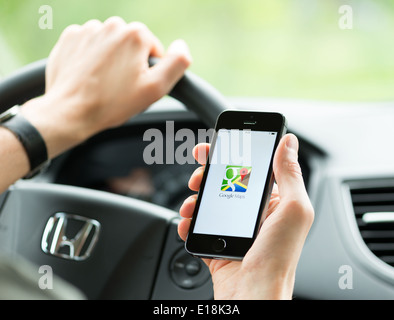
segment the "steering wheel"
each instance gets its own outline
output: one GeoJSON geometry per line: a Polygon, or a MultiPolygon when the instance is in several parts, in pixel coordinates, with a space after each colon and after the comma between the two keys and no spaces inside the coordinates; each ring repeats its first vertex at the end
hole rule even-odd
{"type": "MultiPolygon", "coordinates": [[[[178,214],[165,208],[143,201],[105,192],[70,186],[39,182],[21,180],[0,196],[0,250],[26,258],[38,266],[46,265],[51,267],[54,273],[80,289],[88,299],[211,299],[213,295],[209,271],[203,263],[187,254],[183,247],[183,243],[177,235],[178,214]]],[[[191,72],[186,72],[182,79],[177,83],[169,95],[180,101],[209,127],[213,126],[219,113],[227,108],[225,99],[219,92],[206,82],[191,72]]],[[[41,60],[26,66],[0,82],[0,113],[16,104],[20,104],[45,92],[45,76],[46,60],[41,60]]]]}

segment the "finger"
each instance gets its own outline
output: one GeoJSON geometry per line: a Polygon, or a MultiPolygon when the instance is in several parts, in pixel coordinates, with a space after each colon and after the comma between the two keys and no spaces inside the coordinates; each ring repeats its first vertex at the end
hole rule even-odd
{"type": "Polygon", "coordinates": [[[193,173],[189,180],[189,181],[188,185],[190,189],[194,191],[198,191],[200,188],[201,183],[204,171],[208,153],[210,148],[210,144],[206,143],[199,143],[201,144],[197,144],[193,149],[193,153],[192,151],[194,157],[199,163],[203,165],[202,167],[198,167],[193,173]]]}
{"type": "MultiPolygon", "coordinates": [[[[164,48],[161,42],[152,32],[146,25],[140,22],[136,21],[135,22],[131,22],[127,27],[132,31],[137,32],[137,40],[141,40],[147,44],[148,52],[148,57],[151,56],[161,57],[164,53],[164,48]]],[[[147,60],[146,58],[147,62],[148,64],[148,58],[147,60]]]]}
{"type": "Polygon", "coordinates": [[[308,198],[305,187],[300,166],[298,162],[298,150],[299,146],[297,138],[292,134],[286,134],[281,140],[275,154],[273,167],[276,182],[278,186],[278,189],[281,200],[289,199],[290,200],[302,200],[308,198]]]}
{"type": "Polygon", "coordinates": [[[193,191],[198,191],[200,188],[201,183],[205,167],[206,166],[200,166],[202,167],[198,167],[193,173],[189,180],[188,187],[193,191]]]}
{"type": "Polygon", "coordinates": [[[84,29],[89,29],[95,31],[95,30],[99,30],[103,25],[100,21],[96,19],[93,19],[88,21],[81,27],[84,29]]]}
{"type": "Polygon", "coordinates": [[[270,214],[274,212],[279,204],[280,204],[280,200],[278,188],[276,184],[274,184],[270,199],[268,208],[266,212],[265,213],[265,217],[261,220],[263,221],[267,218],[268,218],[270,214]]]}
{"type": "MultiPolygon", "coordinates": [[[[124,35],[120,38],[122,38],[134,45],[137,45],[140,49],[136,52],[140,53],[143,58],[146,62],[146,66],[148,69],[148,56],[156,56],[161,57],[164,53],[164,47],[160,41],[151,31],[146,25],[137,21],[135,21],[128,24],[121,24],[120,32],[124,35]]],[[[119,21],[118,23],[115,19],[114,24],[119,26],[119,21]]]]}
{"type": "Polygon", "coordinates": [[[116,28],[121,26],[125,26],[126,24],[126,23],[121,17],[117,16],[111,16],[104,21],[103,25],[110,28],[116,28]]]}
{"type": "MultiPolygon", "coordinates": [[[[178,224],[178,234],[183,241],[186,241],[190,227],[191,223],[191,220],[189,219],[182,219],[178,224]]],[[[202,258],[202,260],[209,268],[212,261],[212,259],[202,258]]]]}
{"type": "Polygon", "coordinates": [[[182,219],[178,224],[178,234],[183,241],[185,241],[187,237],[189,230],[191,222],[191,220],[189,219],[182,219]]]}
{"type": "Polygon", "coordinates": [[[169,47],[166,53],[162,57],[158,63],[152,67],[149,71],[149,78],[154,81],[160,90],[159,95],[160,96],[167,94],[179,80],[183,75],[185,71],[189,66],[191,62],[191,57],[187,44],[182,40],[175,40],[169,47]]]}
{"type": "Polygon", "coordinates": [[[60,37],[60,39],[62,39],[66,37],[74,36],[80,32],[82,28],[82,26],[81,25],[73,24],[68,26],[67,26],[63,31],[60,37]]]}
{"type": "Polygon", "coordinates": [[[181,207],[179,211],[180,215],[181,216],[185,218],[191,218],[193,214],[195,207],[197,195],[193,195],[187,198],[186,198],[181,207]]]}
{"type": "Polygon", "coordinates": [[[199,143],[194,147],[192,152],[193,156],[199,164],[204,165],[206,164],[208,153],[209,155],[210,145],[209,143],[199,143]]]}
{"type": "Polygon", "coordinates": [[[107,19],[103,24],[106,31],[105,35],[106,39],[111,37],[116,41],[127,42],[138,47],[138,49],[134,53],[140,54],[142,59],[146,61],[147,69],[148,67],[148,57],[151,55],[156,56],[160,56],[164,54],[164,48],[162,44],[158,38],[152,33],[146,25],[140,22],[136,21],[127,24],[121,17],[114,16],[107,19]]]}
{"type": "MultiPolygon", "coordinates": [[[[59,53],[63,53],[64,49],[64,47],[68,48],[68,47],[71,42],[75,42],[75,43],[79,41],[78,37],[82,29],[82,25],[73,24],[66,27],[61,34],[58,41],[57,42],[51,52],[50,57],[55,55],[59,53]],[[63,45],[66,43],[68,46],[63,45]]],[[[51,60],[50,58],[48,64],[51,60]]]]}
{"type": "Polygon", "coordinates": [[[274,198],[278,196],[279,194],[279,192],[278,187],[276,183],[274,183],[271,194],[271,198],[274,198]]]}
{"type": "Polygon", "coordinates": [[[104,22],[105,25],[125,25],[126,23],[123,18],[122,18],[119,16],[110,16],[112,17],[108,17],[104,22]]]}

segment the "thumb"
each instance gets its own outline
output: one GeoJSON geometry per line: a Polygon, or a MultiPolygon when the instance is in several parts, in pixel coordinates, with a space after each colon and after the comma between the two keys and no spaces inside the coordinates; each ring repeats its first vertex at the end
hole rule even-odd
{"type": "Polygon", "coordinates": [[[298,162],[298,151],[299,145],[298,140],[294,134],[286,134],[281,140],[275,154],[273,166],[274,173],[276,182],[278,186],[279,194],[281,201],[290,200],[288,201],[309,199],[305,187],[300,166],[298,162]]]}

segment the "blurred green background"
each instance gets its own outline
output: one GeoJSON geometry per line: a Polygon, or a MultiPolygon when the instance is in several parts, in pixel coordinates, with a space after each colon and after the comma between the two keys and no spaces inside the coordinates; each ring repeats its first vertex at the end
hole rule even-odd
{"type": "Polygon", "coordinates": [[[230,96],[256,96],[348,101],[381,101],[394,100],[394,1],[388,0],[166,0],[0,0],[0,76],[4,76],[23,65],[47,56],[64,28],[71,23],[82,24],[92,18],[103,20],[113,15],[119,15],[127,21],[140,21],[146,24],[162,41],[166,47],[173,39],[182,38],[189,44],[194,61],[191,70],[207,80],[224,94],[230,96]],[[39,28],[38,21],[42,15],[38,11],[41,5],[50,5],[53,10],[53,30],[43,30],[39,28]],[[353,11],[353,28],[346,30],[340,28],[338,23],[342,15],[338,11],[341,5],[350,5],[353,11]]]}

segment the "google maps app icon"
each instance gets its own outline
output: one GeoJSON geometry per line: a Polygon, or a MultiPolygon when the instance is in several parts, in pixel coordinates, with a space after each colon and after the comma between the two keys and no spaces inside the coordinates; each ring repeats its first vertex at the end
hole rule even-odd
{"type": "Polygon", "coordinates": [[[228,165],[225,170],[221,188],[222,191],[239,192],[246,192],[248,185],[252,168],[253,167],[247,166],[238,166],[228,165]]]}

